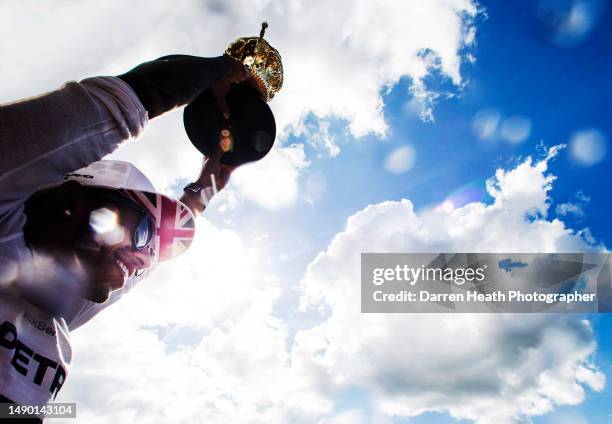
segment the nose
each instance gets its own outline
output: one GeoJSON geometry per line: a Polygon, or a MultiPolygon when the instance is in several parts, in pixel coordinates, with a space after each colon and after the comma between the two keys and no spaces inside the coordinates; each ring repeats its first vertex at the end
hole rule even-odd
{"type": "Polygon", "coordinates": [[[145,269],[151,266],[152,262],[152,249],[146,248],[141,250],[136,250],[132,249],[132,253],[137,260],[139,264],[137,269],[145,269]]]}

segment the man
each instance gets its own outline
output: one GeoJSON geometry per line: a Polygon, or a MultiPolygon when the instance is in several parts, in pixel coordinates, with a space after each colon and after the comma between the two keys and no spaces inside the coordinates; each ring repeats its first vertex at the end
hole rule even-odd
{"type": "MultiPolygon", "coordinates": [[[[180,255],[189,245],[194,234],[194,215],[202,212],[211,196],[226,185],[235,166],[223,165],[221,146],[231,144],[232,134],[227,128],[220,132],[197,180],[188,186],[180,202],[156,192],[149,180],[130,163],[100,160],[126,140],[139,136],[152,119],[174,108],[190,103],[206,90],[213,95],[220,114],[229,122],[232,111],[225,98],[234,85],[251,85],[249,73],[240,62],[228,56],[205,58],[186,56],[169,56],[142,64],[119,77],[98,77],[70,83],[56,91],[0,107],[0,402],[43,406],[57,396],[67,378],[72,355],[69,334],[119,297],[146,275],[151,265],[180,255]]],[[[239,131],[240,121],[233,124],[239,131]]]]}

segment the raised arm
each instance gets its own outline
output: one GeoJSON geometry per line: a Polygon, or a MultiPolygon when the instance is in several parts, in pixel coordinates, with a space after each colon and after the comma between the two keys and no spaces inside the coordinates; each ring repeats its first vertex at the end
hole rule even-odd
{"type": "MultiPolygon", "coordinates": [[[[153,118],[177,107],[188,104],[207,88],[212,85],[216,92],[221,91],[232,82],[243,80],[248,77],[248,72],[242,64],[229,56],[223,56],[212,58],[207,58],[184,55],[169,55],[140,65],[126,73],[118,76],[134,90],[149,114],[149,118],[153,118]]],[[[217,98],[223,111],[228,111],[224,99],[225,93],[217,98]]]]}
{"type": "Polygon", "coordinates": [[[85,166],[112,152],[122,141],[139,135],[148,123],[146,111],[132,89],[123,81],[114,77],[97,77],[67,84],[58,90],[35,97],[0,106],[0,205],[0,215],[8,208],[25,199],[31,194],[41,188],[61,183],[64,174],[85,166]]]}
{"type": "Polygon", "coordinates": [[[39,189],[61,183],[64,174],[86,166],[102,158],[116,149],[123,141],[137,136],[142,133],[149,119],[189,102],[216,81],[223,85],[226,77],[246,72],[240,63],[228,57],[206,58],[174,55],[144,63],[118,77],[99,77],[68,83],[61,89],[35,97],[0,106],[0,204],[0,215],[16,206],[39,189]]]}
{"type": "Polygon", "coordinates": [[[210,157],[204,159],[201,171],[197,179],[186,187],[180,200],[191,209],[196,216],[204,211],[204,210],[215,195],[226,186],[235,167],[226,166],[220,163],[221,150],[219,149],[210,157]]]}

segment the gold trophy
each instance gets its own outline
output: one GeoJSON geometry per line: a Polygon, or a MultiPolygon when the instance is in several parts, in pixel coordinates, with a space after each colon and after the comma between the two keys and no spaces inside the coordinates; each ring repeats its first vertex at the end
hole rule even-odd
{"type": "Polygon", "coordinates": [[[265,31],[268,26],[267,22],[263,22],[259,37],[241,37],[230,44],[224,53],[242,62],[248,69],[254,79],[257,83],[259,89],[265,100],[269,102],[281,88],[283,83],[283,70],[281,57],[277,50],[270,45],[264,38],[265,31]]]}

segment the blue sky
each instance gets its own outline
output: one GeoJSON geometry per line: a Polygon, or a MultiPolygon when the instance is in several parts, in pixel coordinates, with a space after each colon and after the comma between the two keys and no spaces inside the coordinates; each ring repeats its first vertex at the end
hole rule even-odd
{"type": "MultiPolygon", "coordinates": [[[[325,248],[333,236],[344,228],[347,217],[368,205],[387,200],[411,199],[416,209],[426,208],[470,187],[469,200],[491,203],[492,198],[485,193],[485,182],[498,167],[506,168],[527,156],[539,156],[542,146],[568,144],[574,132],[595,128],[607,135],[612,133],[612,122],[609,118],[608,106],[612,88],[609,78],[612,71],[612,17],[609,7],[585,38],[568,47],[550,40],[551,29],[538,20],[538,3],[530,1],[484,1],[479,4],[487,11],[477,19],[478,41],[470,50],[477,59],[475,63],[464,63],[461,70],[467,84],[461,89],[454,88],[444,76],[432,74],[430,83],[453,96],[437,100],[434,110],[435,122],[425,122],[410,110],[410,78],[404,78],[384,96],[384,115],[390,126],[390,135],[382,141],[374,135],[354,139],[346,130],[344,120],[332,120],[331,129],[342,150],[339,158],[330,158],[311,146],[307,146],[308,156],[320,154],[309,167],[309,174],[325,176],[327,187],[314,206],[302,201],[298,207],[275,213],[273,223],[266,212],[252,211],[253,226],[278,234],[274,238],[289,251],[297,248],[303,252],[281,265],[283,274],[297,284],[303,275],[294,271],[303,269],[315,253],[325,248]],[[517,144],[496,140],[482,142],[474,132],[473,121],[478,111],[495,109],[503,117],[519,115],[531,120],[531,130],[527,138],[517,144]],[[413,168],[399,175],[391,174],[380,165],[392,150],[408,143],[416,147],[417,159],[413,168]]],[[[556,205],[576,201],[579,192],[591,199],[583,205],[584,216],[562,216],[569,227],[577,231],[588,227],[598,242],[610,247],[612,240],[612,231],[608,212],[610,207],[609,156],[592,166],[575,163],[567,147],[550,165],[550,171],[558,177],[554,184],[550,217],[554,218],[556,205]]],[[[610,422],[610,388],[600,392],[589,391],[585,402],[577,407],[564,407],[555,413],[533,419],[537,423],[549,423],[563,415],[570,417],[576,411],[590,423],[610,422]]],[[[595,360],[610,380],[612,374],[612,318],[608,313],[593,317],[599,348],[595,360]]],[[[447,414],[431,414],[397,422],[431,423],[455,422],[447,414]]],[[[558,11],[564,12],[571,2],[558,2],[558,11]]],[[[287,142],[298,141],[299,137],[290,138],[287,142]]]]}
{"type": "MultiPolygon", "coordinates": [[[[390,127],[390,135],[383,140],[373,134],[355,139],[346,129],[346,121],[332,118],[330,130],[342,150],[338,158],[329,157],[315,147],[306,144],[307,155],[314,158],[307,172],[311,176],[324,175],[327,187],[314,204],[299,200],[296,207],[274,213],[272,221],[267,211],[254,210],[248,215],[241,211],[241,219],[248,219],[250,227],[269,232],[282,250],[300,252],[277,266],[286,280],[297,285],[303,276],[301,272],[308,264],[346,224],[346,218],[368,205],[390,200],[410,199],[417,210],[440,203],[455,193],[467,193],[467,200],[491,203],[493,199],[486,194],[486,180],[492,176],[496,168],[507,168],[526,157],[542,155],[541,145],[568,144],[574,132],[594,128],[605,134],[612,134],[612,125],[607,112],[612,86],[608,80],[612,68],[612,56],[606,54],[612,46],[612,29],[609,10],[583,41],[569,48],[550,40],[550,30],[537,17],[538,5],[530,1],[498,2],[480,2],[486,13],[477,18],[477,44],[469,49],[476,58],[475,63],[464,63],[461,70],[466,83],[462,88],[453,87],[448,78],[434,73],[429,83],[450,97],[441,96],[434,106],[434,122],[423,122],[410,106],[410,78],[402,78],[384,97],[384,115],[390,127]],[[496,110],[503,117],[519,115],[531,121],[531,130],[525,140],[515,144],[499,140],[480,140],[474,130],[474,118],[481,110],[496,110]],[[380,166],[390,152],[406,143],[415,147],[417,159],[413,168],[397,176],[380,166]]],[[[612,243],[612,231],[607,212],[609,208],[609,156],[592,166],[584,166],[573,160],[567,147],[550,165],[550,172],[558,177],[551,193],[550,219],[554,217],[556,205],[576,201],[579,192],[591,199],[583,205],[584,216],[562,216],[569,227],[577,231],[588,227],[597,241],[607,246],[612,243]]],[[[610,388],[599,393],[588,391],[586,401],[577,407],[563,407],[559,411],[533,419],[537,423],[548,423],[575,413],[591,423],[609,422],[612,411],[609,406],[610,388]]],[[[593,316],[599,348],[595,360],[610,379],[612,373],[612,318],[608,315],[593,316]]],[[[430,423],[457,422],[445,414],[431,413],[410,420],[398,418],[397,422],[430,423]]],[[[352,393],[345,401],[349,404],[362,402],[363,397],[352,393]]],[[[287,293],[283,300],[295,305],[298,301],[287,293]]],[[[310,323],[307,315],[297,314],[303,325],[310,323]]],[[[288,138],[287,143],[300,141],[300,136],[288,138]]],[[[318,120],[311,115],[308,119],[314,126],[318,120]]],[[[288,308],[287,304],[277,307],[283,312],[288,308]]]]}
{"type": "MultiPolygon", "coordinates": [[[[454,192],[467,186],[481,189],[482,197],[474,190],[469,199],[491,201],[485,191],[485,182],[498,167],[506,167],[525,157],[541,154],[540,143],[548,147],[569,142],[574,132],[595,128],[606,134],[612,134],[612,124],[607,115],[608,96],[612,91],[608,78],[612,65],[612,57],[606,53],[612,48],[612,30],[605,25],[610,22],[609,10],[584,41],[574,47],[563,47],[548,40],[537,16],[537,4],[529,1],[503,2],[480,2],[486,13],[477,18],[478,37],[476,45],[468,49],[477,59],[475,63],[464,63],[461,69],[466,85],[460,89],[451,86],[447,77],[430,75],[431,85],[453,96],[438,99],[434,108],[435,122],[424,122],[410,110],[410,78],[402,78],[384,97],[384,115],[390,127],[390,134],[384,139],[371,135],[355,138],[347,132],[345,120],[332,118],[330,131],[342,149],[339,161],[307,143],[305,149],[312,161],[308,175],[324,175],[327,187],[315,207],[302,201],[296,208],[275,212],[274,222],[266,227],[267,211],[250,210],[258,228],[279,229],[295,244],[311,240],[314,251],[322,248],[344,225],[348,216],[368,205],[386,200],[410,199],[418,209],[439,203],[454,192]],[[496,140],[487,143],[479,140],[473,129],[474,116],[484,109],[495,109],[504,117],[519,115],[531,120],[531,130],[527,139],[517,144],[496,140]],[[380,165],[394,148],[410,143],[417,149],[417,159],[413,168],[399,175],[390,174],[380,165]],[[296,223],[296,213],[299,222],[317,222],[316,231],[296,223]]],[[[612,232],[607,215],[609,205],[607,180],[610,158],[606,156],[593,166],[580,165],[571,159],[569,149],[565,149],[550,165],[551,172],[558,177],[552,192],[552,214],[557,204],[576,201],[576,193],[581,192],[591,199],[583,207],[585,217],[567,216],[563,219],[575,229],[589,228],[597,240],[608,247],[612,241],[612,232]]],[[[290,136],[285,143],[304,141],[301,136],[290,136]]],[[[306,121],[316,123],[316,118],[311,115],[306,121]]]]}
{"type": "MultiPolygon", "coordinates": [[[[369,315],[359,314],[359,253],[363,251],[492,251],[601,248],[612,244],[608,194],[611,124],[607,116],[612,60],[612,6],[598,0],[483,1],[457,0],[405,1],[337,0],[333,2],[181,0],[179,5],[143,1],[90,2],[5,2],[0,7],[0,36],[9,41],[2,48],[15,66],[0,65],[4,101],[36,94],[91,75],[116,75],[146,60],[172,53],[216,56],[236,37],[256,33],[262,20],[270,23],[266,37],[283,55],[286,84],[271,103],[281,132],[274,150],[260,163],[240,169],[199,220],[198,238],[186,255],[161,267],[144,283],[74,334],[75,362],[60,400],[79,403],[80,423],[169,422],[205,417],[207,422],[432,423],[473,422],[610,423],[610,381],[612,377],[612,318],[605,314],[588,317],[595,332],[577,316],[369,315]],[[568,143],[554,158],[546,158],[547,148],[568,143]],[[487,181],[496,175],[499,191],[487,192],[487,181]],[[525,221],[525,214],[535,209],[540,214],[525,221]],[[172,400],[173,409],[159,401],[172,400]],[[455,421],[451,415],[471,418],[455,421]]],[[[161,191],[175,194],[197,174],[201,160],[184,135],[180,109],[153,121],[142,138],[128,143],[112,156],[138,165],[161,191]]]]}

